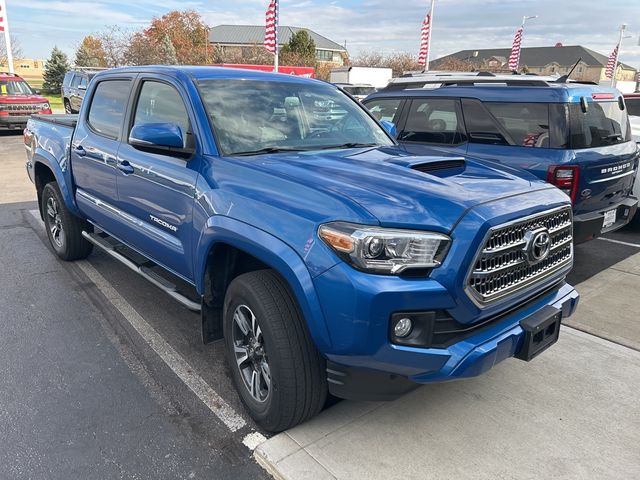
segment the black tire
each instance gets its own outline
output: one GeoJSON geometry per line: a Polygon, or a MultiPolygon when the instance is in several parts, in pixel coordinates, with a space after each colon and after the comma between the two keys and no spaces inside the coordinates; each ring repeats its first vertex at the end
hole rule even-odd
{"type": "MultiPolygon", "coordinates": [[[[237,391],[253,419],[264,429],[271,432],[278,432],[292,427],[318,414],[324,406],[327,395],[325,362],[309,336],[297,303],[283,279],[274,270],[262,270],[241,275],[232,281],[226,293],[224,305],[224,333],[228,360],[237,391]],[[256,331],[261,329],[261,335],[255,337],[260,346],[256,351],[262,350],[263,356],[254,356],[267,362],[270,381],[270,389],[261,402],[258,398],[265,392],[260,388],[253,389],[259,394],[253,396],[246,380],[247,367],[243,370],[241,365],[248,365],[249,372],[262,370],[253,359],[239,365],[238,358],[243,358],[243,353],[239,353],[237,358],[235,347],[242,347],[242,332],[234,316],[237,312],[242,312],[245,306],[255,315],[256,331]]],[[[262,381],[267,377],[261,372],[262,381]]]]}
{"type": "Polygon", "coordinates": [[[42,192],[41,209],[49,241],[56,254],[65,261],[72,261],[86,258],[92,251],[93,245],[82,236],[82,230],[92,232],[93,228],[89,223],[73,215],[67,208],[56,182],[46,184],[42,192]]]}
{"type": "Polygon", "coordinates": [[[65,113],[68,114],[72,114],[73,112],[70,102],[68,99],[64,99],[64,105],[65,113]]]}

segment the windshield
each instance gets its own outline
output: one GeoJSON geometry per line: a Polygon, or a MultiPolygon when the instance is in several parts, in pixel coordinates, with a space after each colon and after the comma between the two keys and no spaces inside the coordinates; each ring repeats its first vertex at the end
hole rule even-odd
{"type": "Polygon", "coordinates": [[[0,94],[5,95],[29,95],[33,94],[33,92],[29,85],[23,80],[0,80],[0,94]]]}
{"type": "Polygon", "coordinates": [[[352,95],[367,96],[373,93],[377,90],[373,87],[357,86],[344,86],[343,89],[347,92],[352,95]]]}
{"type": "Polygon", "coordinates": [[[211,119],[222,153],[227,155],[275,152],[279,150],[311,150],[365,146],[383,146],[394,144],[381,127],[356,103],[330,84],[274,81],[233,80],[200,80],[199,85],[203,100],[211,119]]]}
{"type": "Polygon", "coordinates": [[[617,101],[608,102],[592,102],[588,104],[588,108],[586,114],[582,110],[580,104],[569,103],[569,114],[571,122],[570,132],[571,142],[571,147],[575,149],[590,148],[613,145],[629,141],[631,137],[627,113],[625,110],[621,110],[617,101]]]}

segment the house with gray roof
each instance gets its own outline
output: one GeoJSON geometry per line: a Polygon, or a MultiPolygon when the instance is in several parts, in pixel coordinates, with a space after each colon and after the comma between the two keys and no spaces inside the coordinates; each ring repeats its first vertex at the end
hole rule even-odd
{"type": "MultiPolygon", "coordinates": [[[[566,74],[580,58],[581,59],[572,75],[572,79],[599,83],[606,80],[605,71],[608,60],[607,56],[582,46],[565,46],[560,43],[555,46],[541,47],[529,47],[521,49],[520,64],[520,71],[542,75],[566,74]]],[[[492,49],[462,50],[432,61],[431,68],[435,70],[444,69],[450,64],[455,70],[464,67],[470,67],[467,69],[484,70],[494,72],[509,73],[508,60],[510,53],[510,48],[492,49]]],[[[620,63],[616,74],[617,80],[633,81],[638,73],[636,69],[624,63],[620,63]]]]}
{"type": "MultiPolygon", "coordinates": [[[[227,52],[234,51],[244,57],[250,57],[254,49],[263,45],[265,30],[265,26],[247,25],[221,25],[210,28],[209,33],[209,42],[217,48],[220,48],[227,52]]],[[[314,41],[316,46],[316,58],[318,62],[331,63],[341,67],[349,56],[345,47],[309,29],[298,27],[280,26],[278,39],[280,47],[288,43],[292,35],[302,30],[306,31],[314,41]]]]}

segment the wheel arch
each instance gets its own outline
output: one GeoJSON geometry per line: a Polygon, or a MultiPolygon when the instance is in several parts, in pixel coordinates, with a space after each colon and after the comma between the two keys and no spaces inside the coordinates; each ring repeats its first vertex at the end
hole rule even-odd
{"type": "MultiPolygon", "coordinates": [[[[288,286],[300,308],[312,339],[320,351],[327,351],[331,345],[330,337],[310,273],[301,258],[291,247],[269,233],[229,217],[216,216],[209,219],[201,236],[195,258],[199,260],[195,268],[196,288],[203,296],[203,336],[207,342],[207,331],[212,332],[211,325],[206,325],[207,321],[220,322],[225,292],[232,279],[241,274],[256,270],[268,268],[278,273],[288,286]]],[[[214,330],[222,325],[212,325],[214,330]]]]}
{"type": "Polygon", "coordinates": [[[34,182],[36,187],[39,207],[41,203],[41,196],[44,186],[51,181],[56,181],[59,189],[63,197],[65,204],[70,211],[75,214],[79,213],[74,199],[73,192],[69,189],[69,185],[67,180],[69,176],[68,169],[64,171],[56,159],[50,156],[51,155],[39,147],[32,159],[34,171],[34,182]]]}

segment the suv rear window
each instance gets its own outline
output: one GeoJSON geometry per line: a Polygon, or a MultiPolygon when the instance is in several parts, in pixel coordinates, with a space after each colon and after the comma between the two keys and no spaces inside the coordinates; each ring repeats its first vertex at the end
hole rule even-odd
{"type": "Polygon", "coordinates": [[[590,102],[586,113],[582,111],[580,104],[574,103],[568,104],[570,121],[571,147],[575,149],[592,148],[613,145],[626,142],[631,139],[630,129],[626,110],[621,110],[617,101],[607,102],[590,102]]]}
{"type": "Polygon", "coordinates": [[[88,117],[88,123],[96,132],[115,139],[119,136],[120,131],[130,91],[130,80],[107,80],[99,83],[96,88],[93,97],[88,117]]]}

